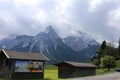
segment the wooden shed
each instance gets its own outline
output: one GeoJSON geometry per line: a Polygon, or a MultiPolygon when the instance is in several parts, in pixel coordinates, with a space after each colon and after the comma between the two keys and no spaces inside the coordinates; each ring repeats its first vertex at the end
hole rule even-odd
{"type": "Polygon", "coordinates": [[[0,77],[3,77],[13,79],[43,79],[44,77],[44,63],[46,60],[50,60],[42,54],[40,53],[33,53],[19,52],[7,50],[2,49],[0,52],[0,77]]]}
{"type": "Polygon", "coordinates": [[[94,65],[89,63],[85,63],[73,62],[65,61],[57,64],[54,64],[58,66],[58,77],[61,78],[70,78],[77,77],[88,76],[95,75],[96,74],[96,70],[97,66],[94,65]]]}

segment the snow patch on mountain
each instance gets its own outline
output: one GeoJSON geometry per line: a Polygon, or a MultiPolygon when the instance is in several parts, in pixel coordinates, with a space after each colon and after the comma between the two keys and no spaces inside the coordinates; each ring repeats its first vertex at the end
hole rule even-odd
{"type": "Polygon", "coordinates": [[[69,36],[63,39],[64,43],[68,46],[75,50],[75,51],[79,51],[93,45],[99,45],[99,43],[92,37],[88,34],[84,32],[79,31],[78,33],[80,34],[77,36],[69,36]]]}
{"type": "Polygon", "coordinates": [[[83,54],[78,52],[80,50],[84,49],[90,45],[95,45],[98,43],[95,40],[85,33],[79,31],[79,37],[78,35],[76,36],[69,36],[63,39],[57,34],[52,26],[48,26],[45,30],[34,36],[20,35],[22,36],[12,36],[4,39],[0,41],[0,48],[4,48],[18,51],[33,52],[38,52],[39,54],[39,52],[44,54],[54,62],[58,62],[66,60],[69,61],[85,61],[89,59],[84,55],[83,54]]]}

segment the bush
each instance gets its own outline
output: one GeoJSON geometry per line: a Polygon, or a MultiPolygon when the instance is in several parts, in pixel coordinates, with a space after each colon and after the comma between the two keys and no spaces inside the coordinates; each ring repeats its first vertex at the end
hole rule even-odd
{"type": "Polygon", "coordinates": [[[116,63],[116,67],[119,68],[120,68],[120,60],[117,60],[116,63]]]}
{"type": "Polygon", "coordinates": [[[99,67],[100,63],[100,60],[98,59],[94,59],[91,63],[99,67]]]}
{"type": "Polygon", "coordinates": [[[101,62],[100,67],[103,68],[108,68],[108,72],[110,69],[110,68],[114,68],[116,66],[115,59],[114,57],[108,55],[104,56],[102,59],[101,57],[101,62]]]}

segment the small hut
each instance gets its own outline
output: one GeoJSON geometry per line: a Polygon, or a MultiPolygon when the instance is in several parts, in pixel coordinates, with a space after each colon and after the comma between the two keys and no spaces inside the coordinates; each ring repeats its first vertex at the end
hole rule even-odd
{"type": "Polygon", "coordinates": [[[96,70],[97,66],[94,65],[89,63],[85,63],[73,62],[66,61],[62,62],[54,65],[58,66],[58,77],[61,78],[70,78],[77,77],[88,76],[95,75],[96,74],[96,70]]]}
{"type": "Polygon", "coordinates": [[[46,60],[50,60],[42,54],[40,53],[35,53],[19,52],[7,50],[2,49],[0,52],[0,77],[3,77],[13,79],[43,79],[44,77],[44,63],[46,60]]]}

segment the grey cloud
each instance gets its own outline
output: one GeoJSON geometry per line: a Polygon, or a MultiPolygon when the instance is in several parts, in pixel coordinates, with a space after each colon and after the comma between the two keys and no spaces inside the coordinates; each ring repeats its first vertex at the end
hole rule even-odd
{"type": "MultiPolygon", "coordinates": [[[[2,0],[0,3],[0,39],[3,38],[3,35],[16,34],[25,34],[34,35],[38,33],[44,29],[47,25],[53,25],[53,26],[60,36],[64,37],[75,33],[79,30],[92,34],[93,36],[97,36],[94,34],[97,34],[101,36],[97,38],[99,39],[97,40],[106,39],[113,41],[117,41],[117,38],[115,37],[119,37],[119,30],[118,32],[115,28],[114,30],[107,25],[108,19],[109,19],[109,15],[108,13],[115,9],[115,8],[119,6],[119,5],[120,4],[113,0],[105,1],[104,1],[92,12],[89,11],[89,1],[87,0],[72,0],[72,3],[68,3],[71,5],[64,10],[66,11],[62,11],[61,7],[63,7],[61,3],[61,5],[59,4],[59,0],[41,0],[35,5],[24,4],[18,3],[17,4],[13,1],[9,0],[2,0]],[[9,16],[15,20],[9,22],[12,22],[10,23],[9,23],[1,18],[4,12],[8,14],[9,14],[9,16]],[[39,16],[40,15],[39,12],[42,12],[42,10],[44,15],[40,17],[39,16]],[[43,21],[41,17],[45,18],[43,21]],[[58,7],[58,11],[57,9],[58,7]],[[60,7],[60,11],[59,9],[60,7]],[[38,16],[36,16],[37,14],[38,16]],[[4,29],[4,33],[3,31],[4,29]]],[[[6,14],[3,15],[6,16],[6,14]]],[[[6,18],[5,16],[4,18],[6,18]]],[[[8,18],[7,20],[9,20],[8,18]]]]}
{"type": "Polygon", "coordinates": [[[103,39],[114,40],[113,37],[116,36],[113,32],[114,32],[112,28],[108,27],[107,22],[107,21],[109,17],[108,13],[117,7],[119,6],[115,4],[117,3],[115,2],[111,0],[112,1],[107,2],[103,2],[95,11],[91,12],[88,11],[88,2],[83,1],[81,6],[79,2],[76,2],[76,4],[73,10],[74,14],[79,17],[77,21],[79,21],[82,25],[83,23],[84,30],[88,32],[93,34],[94,35],[96,33],[101,35],[105,38],[103,39]],[[77,6],[79,9],[76,9],[77,6]]]}

